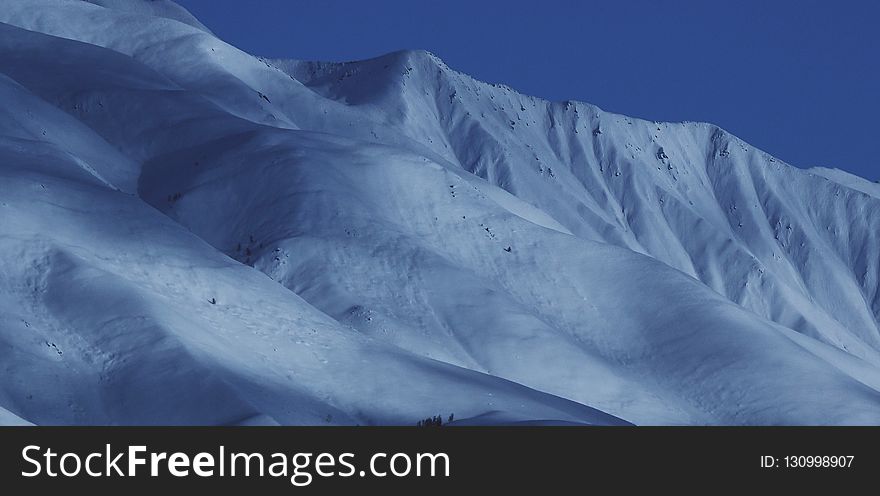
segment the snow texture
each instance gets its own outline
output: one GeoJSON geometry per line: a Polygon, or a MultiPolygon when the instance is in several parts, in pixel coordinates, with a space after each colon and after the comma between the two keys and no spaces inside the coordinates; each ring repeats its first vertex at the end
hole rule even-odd
{"type": "Polygon", "coordinates": [[[270,60],[246,54],[220,40],[177,4],[162,0],[0,0],[0,302],[0,424],[404,424],[453,412],[457,424],[567,425],[574,424],[879,424],[880,413],[880,186],[839,170],[793,168],[711,124],[651,122],[609,113],[583,102],[546,102],[454,71],[431,53],[407,50],[364,61],[341,63],[270,60]]]}

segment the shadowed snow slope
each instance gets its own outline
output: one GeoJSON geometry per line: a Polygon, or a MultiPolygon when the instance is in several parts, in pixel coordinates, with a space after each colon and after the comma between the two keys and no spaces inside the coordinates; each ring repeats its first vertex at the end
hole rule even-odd
{"type": "Polygon", "coordinates": [[[795,169],[709,124],[656,123],[615,115],[583,103],[550,103],[460,75],[427,52],[401,52],[351,64],[268,60],[246,54],[222,42],[171,1],[0,0],[0,246],[5,254],[0,265],[0,423],[73,424],[412,424],[421,418],[452,413],[463,424],[880,424],[880,266],[880,196],[875,184],[837,171],[795,169]]]}

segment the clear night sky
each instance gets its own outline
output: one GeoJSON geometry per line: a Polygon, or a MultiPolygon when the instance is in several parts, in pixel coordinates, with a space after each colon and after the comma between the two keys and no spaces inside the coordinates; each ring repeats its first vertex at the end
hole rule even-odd
{"type": "Polygon", "coordinates": [[[257,55],[317,60],[348,60],[366,58],[403,48],[421,48],[434,52],[450,66],[484,81],[503,82],[522,92],[554,100],[574,99],[593,103],[606,110],[654,120],[713,122],[794,165],[838,167],[872,179],[880,179],[880,1],[752,0],[722,1],[702,0],[584,0],[436,1],[414,0],[177,0],[224,40],[257,55]]]}

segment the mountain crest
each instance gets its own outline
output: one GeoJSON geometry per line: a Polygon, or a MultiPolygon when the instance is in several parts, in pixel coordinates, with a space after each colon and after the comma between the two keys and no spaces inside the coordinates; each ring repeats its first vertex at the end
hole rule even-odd
{"type": "Polygon", "coordinates": [[[833,170],[797,170],[711,124],[654,122],[606,112],[587,103],[546,101],[460,74],[426,51],[402,51],[363,61],[337,63],[269,60],[252,56],[217,39],[171,2],[122,0],[68,1],[6,0],[0,13],[0,221],[0,352],[0,423],[71,424],[412,424],[442,412],[458,422],[624,424],[875,424],[880,422],[880,201],[874,184],[833,170]]]}

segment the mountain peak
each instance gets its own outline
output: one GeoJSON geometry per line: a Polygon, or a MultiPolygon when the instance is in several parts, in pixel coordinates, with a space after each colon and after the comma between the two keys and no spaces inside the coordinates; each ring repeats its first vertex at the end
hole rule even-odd
{"type": "Polygon", "coordinates": [[[441,412],[460,420],[672,424],[880,424],[880,199],[868,194],[870,183],[833,171],[800,172],[709,124],[653,122],[605,112],[578,102],[549,102],[455,72],[430,51],[405,50],[364,61],[338,63],[261,60],[176,21],[194,23],[171,2],[123,0],[68,1],[7,0],[0,12],[0,249],[0,327],[5,372],[0,377],[0,423],[98,424],[410,424],[441,412]]]}

